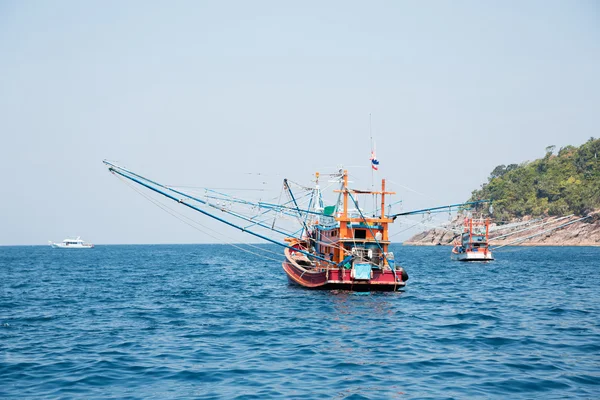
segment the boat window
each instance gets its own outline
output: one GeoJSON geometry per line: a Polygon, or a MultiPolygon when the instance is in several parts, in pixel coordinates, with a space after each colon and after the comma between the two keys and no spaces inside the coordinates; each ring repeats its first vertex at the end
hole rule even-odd
{"type": "Polygon", "coordinates": [[[359,239],[366,239],[366,230],[362,229],[355,229],[354,234],[354,238],[359,239]]]}

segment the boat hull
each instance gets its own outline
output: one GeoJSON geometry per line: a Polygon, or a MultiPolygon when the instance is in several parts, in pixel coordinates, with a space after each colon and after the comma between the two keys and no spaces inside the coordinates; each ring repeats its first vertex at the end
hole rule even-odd
{"type": "Polygon", "coordinates": [[[451,255],[451,259],[457,261],[490,261],[494,260],[492,253],[488,250],[489,251],[478,251],[472,252],[474,251],[458,252],[454,248],[451,255]]]}
{"type": "Polygon", "coordinates": [[[371,279],[355,279],[353,278],[351,269],[337,268],[324,268],[312,270],[307,269],[291,260],[281,263],[284,271],[288,277],[289,281],[300,286],[311,289],[331,290],[335,289],[339,290],[362,291],[396,291],[404,288],[406,284],[402,278],[407,276],[402,270],[396,270],[396,277],[390,269],[382,270],[372,270],[371,279]]]}
{"type": "Polygon", "coordinates": [[[93,244],[77,245],[66,245],[59,243],[54,243],[50,246],[53,248],[66,249],[90,249],[94,247],[94,245],[93,244]]]}

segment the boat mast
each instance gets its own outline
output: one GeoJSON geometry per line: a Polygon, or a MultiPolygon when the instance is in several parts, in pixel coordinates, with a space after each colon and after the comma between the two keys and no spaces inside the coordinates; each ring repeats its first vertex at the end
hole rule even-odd
{"type": "MultiPolygon", "coordinates": [[[[374,151],[374,146],[372,134],[372,122],[371,113],[369,113],[369,127],[370,141],[371,153],[371,157],[373,157],[374,151]]],[[[372,159],[370,163],[371,175],[371,191],[374,192],[374,169],[372,163],[372,159]]],[[[373,210],[376,210],[376,195],[374,193],[372,196],[373,206],[373,210]]],[[[374,215],[376,211],[373,212],[374,215]]]]}
{"type": "Polygon", "coordinates": [[[348,183],[348,177],[347,170],[343,170],[343,186],[342,190],[343,194],[343,212],[340,219],[340,237],[348,237],[348,191],[347,187],[348,183]]]}

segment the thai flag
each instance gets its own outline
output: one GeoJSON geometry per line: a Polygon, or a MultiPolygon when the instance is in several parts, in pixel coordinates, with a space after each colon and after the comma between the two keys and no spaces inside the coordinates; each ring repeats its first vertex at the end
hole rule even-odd
{"type": "Polygon", "coordinates": [[[378,170],[379,161],[376,158],[375,152],[374,149],[371,153],[371,157],[370,158],[373,171],[374,170],[378,170]]]}

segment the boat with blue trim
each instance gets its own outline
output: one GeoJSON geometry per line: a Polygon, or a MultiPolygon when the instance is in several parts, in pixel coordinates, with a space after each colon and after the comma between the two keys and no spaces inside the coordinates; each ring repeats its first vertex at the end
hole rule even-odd
{"type": "Polygon", "coordinates": [[[455,243],[451,255],[451,259],[459,261],[490,261],[494,260],[491,250],[489,248],[489,230],[490,222],[489,218],[475,218],[469,216],[464,218],[463,223],[463,231],[455,243]]]}
{"type": "MultiPolygon", "coordinates": [[[[341,177],[342,186],[336,192],[340,194],[340,200],[335,206],[325,207],[323,215],[307,226],[303,239],[287,238],[290,247],[285,249],[285,259],[282,266],[290,281],[304,287],[315,289],[337,289],[357,291],[395,291],[404,287],[408,278],[407,272],[399,265],[395,263],[394,254],[388,250],[390,243],[388,233],[389,224],[393,223],[394,219],[385,215],[385,197],[396,193],[385,191],[385,180],[382,180],[381,191],[352,190],[348,186],[348,173],[344,170],[341,177]],[[358,195],[381,197],[379,213],[366,216],[358,205],[358,195]]],[[[317,172],[317,188],[319,175],[317,172]]]]}

